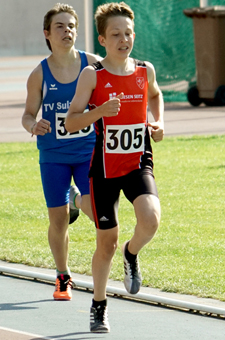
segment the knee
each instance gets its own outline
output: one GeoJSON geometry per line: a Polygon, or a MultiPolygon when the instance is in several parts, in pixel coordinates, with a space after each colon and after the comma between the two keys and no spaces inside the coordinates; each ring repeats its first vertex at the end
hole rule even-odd
{"type": "Polygon", "coordinates": [[[160,212],[158,210],[155,210],[151,211],[148,217],[148,228],[152,230],[151,231],[155,233],[157,230],[159,226],[160,220],[160,212]]]}
{"type": "Polygon", "coordinates": [[[159,226],[160,222],[160,209],[156,208],[152,208],[148,211],[146,213],[142,218],[141,221],[142,229],[145,233],[151,237],[155,234],[159,226]]]}
{"type": "Polygon", "coordinates": [[[110,258],[114,256],[115,253],[118,246],[118,242],[116,241],[112,242],[110,242],[105,245],[104,249],[104,253],[106,257],[110,257],[110,258]]]}
{"type": "Polygon", "coordinates": [[[116,240],[110,240],[112,241],[104,242],[100,245],[99,244],[97,249],[101,252],[101,256],[106,259],[111,259],[113,257],[118,246],[118,241],[116,240]]]}
{"type": "Polygon", "coordinates": [[[65,205],[65,206],[54,208],[50,208],[48,209],[49,215],[49,221],[50,223],[49,230],[56,233],[64,233],[66,232],[68,228],[69,218],[69,206],[65,205]]]}
{"type": "Polygon", "coordinates": [[[49,230],[50,230],[55,233],[60,233],[65,234],[63,233],[67,232],[68,228],[68,218],[67,218],[63,220],[54,221],[50,221],[49,230]]]}

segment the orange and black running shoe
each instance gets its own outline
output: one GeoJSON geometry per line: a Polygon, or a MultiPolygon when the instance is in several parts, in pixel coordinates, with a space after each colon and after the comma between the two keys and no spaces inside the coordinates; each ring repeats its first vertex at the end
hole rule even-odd
{"type": "Polygon", "coordinates": [[[68,275],[60,274],[56,279],[55,290],[53,294],[54,299],[57,300],[71,300],[72,298],[72,293],[71,289],[72,285],[72,278],[68,275]]]}

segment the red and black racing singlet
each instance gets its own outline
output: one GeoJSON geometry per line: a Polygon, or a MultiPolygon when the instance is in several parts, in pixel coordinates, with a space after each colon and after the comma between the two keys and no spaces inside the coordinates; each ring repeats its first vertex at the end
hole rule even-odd
{"type": "Polygon", "coordinates": [[[133,74],[125,76],[120,76],[112,74],[105,70],[100,62],[93,64],[96,71],[97,79],[96,87],[92,94],[89,103],[90,110],[101,105],[105,102],[123,92],[124,96],[121,100],[121,106],[118,115],[113,117],[104,117],[98,120],[95,124],[96,136],[97,136],[96,145],[93,154],[90,172],[90,176],[99,175],[109,178],[119,177],[127,174],[146,165],[152,167],[152,152],[150,144],[150,140],[149,131],[146,127],[147,119],[147,103],[148,85],[146,65],[142,62],[136,60],[136,67],[133,74]]]}

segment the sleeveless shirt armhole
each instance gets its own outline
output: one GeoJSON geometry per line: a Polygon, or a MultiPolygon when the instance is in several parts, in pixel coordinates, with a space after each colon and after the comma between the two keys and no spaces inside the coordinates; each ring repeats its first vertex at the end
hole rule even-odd
{"type": "Polygon", "coordinates": [[[43,102],[44,87],[44,75],[46,70],[48,66],[47,62],[47,58],[46,58],[41,61],[42,71],[42,79],[41,94],[41,99],[43,102]]]}
{"type": "Polygon", "coordinates": [[[81,61],[81,65],[80,72],[87,66],[88,66],[88,61],[86,53],[84,51],[78,50],[78,52],[80,56],[81,61]]]}

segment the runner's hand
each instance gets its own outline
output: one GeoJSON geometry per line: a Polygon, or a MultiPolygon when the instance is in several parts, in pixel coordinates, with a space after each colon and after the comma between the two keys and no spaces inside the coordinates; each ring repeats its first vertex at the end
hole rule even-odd
{"type": "Polygon", "coordinates": [[[120,110],[121,105],[120,100],[124,95],[124,93],[120,93],[120,94],[115,97],[114,97],[110,99],[101,106],[101,107],[103,111],[103,116],[107,117],[116,116],[117,116],[120,110]]]}
{"type": "Polygon", "coordinates": [[[152,128],[151,132],[151,136],[152,138],[155,142],[159,142],[159,141],[163,140],[164,132],[164,127],[162,123],[158,122],[155,122],[151,123],[146,124],[152,128]]]}
{"type": "Polygon", "coordinates": [[[40,119],[37,123],[35,123],[32,129],[32,134],[35,135],[39,135],[43,136],[47,133],[51,133],[51,128],[50,123],[49,121],[44,119],[40,119]]]}

